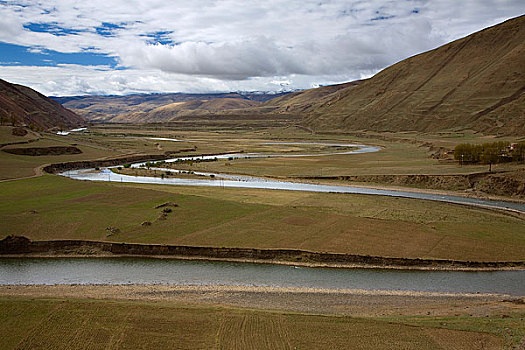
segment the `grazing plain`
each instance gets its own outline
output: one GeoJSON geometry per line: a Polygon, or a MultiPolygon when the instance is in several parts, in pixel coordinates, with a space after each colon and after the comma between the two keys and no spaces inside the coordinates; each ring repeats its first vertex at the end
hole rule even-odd
{"type": "Polygon", "coordinates": [[[88,349],[120,348],[125,349],[150,348],[191,349],[304,349],[318,348],[341,349],[350,347],[356,349],[390,349],[394,348],[413,349],[500,349],[504,340],[513,345],[512,339],[502,339],[494,327],[483,328],[483,324],[493,320],[501,326],[511,325],[519,321],[514,316],[501,322],[492,318],[488,320],[476,318],[467,325],[456,322],[431,324],[426,318],[396,319],[384,320],[377,318],[320,315],[273,311],[262,311],[227,307],[180,304],[167,302],[146,303],[140,301],[72,299],[38,299],[1,297],[0,302],[0,319],[3,325],[0,331],[3,348],[8,349],[48,348],[61,349],[83,348],[88,349]]]}
{"type": "MultiPolygon", "coordinates": [[[[22,235],[34,240],[73,239],[218,247],[279,248],[392,257],[495,261],[525,261],[525,228],[523,215],[440,202],[378,196],[236,188],[177,186],[127,183],[113,182],[78,181],[41,172],[46,164],[134,156],[163,155],[167,158],[229,153],[312,154],[308,157],[281,157],[176,163],[174,169],[250,175],[296,181],[388,187],[393,185],[374,181],[349,181],[348,176],[423,174],[436,176],[487,173],[487,165],[460,165],[445,153],[461,142],[483,143],[495,138],[467,133],[441,134],[390,133],[316,134],[299,127],[266,126],[255,122],[249,127],[194,125],[94,125],[85,133],[72,133],[66,136],[33,132],[23,137],[12,136],[10,127],[0,127],[1,143],[20,142],[0,148],[75,146],[83,153],[36,156],[11,154],[0,150],[0,216],[2,235],[22,235]],[[382,147],[377,153],[342,155],[320,155],[350,148],[316,145],[312,143],[364,144],[382,147]],[[157,206],[165,203],[173,203],[168,214],[157,206]],[[301,145],[284,144],[293,142],[310,143],[301,145]],[[181,141],[152,139],[167,138],[181,141]]],[[[143,348],[147,347],[192,348],[285,349],[320,348],[493,349],[518,347],[524,335],[522,297],[508,303],[503,296],[477,298],[410,295],[395,297],[314,293],[310,291],[292,293],[257,291],[249,293],[211,289],[194,292],[167,291],[161,286],[1,286],[0,291],[0,336],[2,348],[143,348]]],[[[523,196],[481,192],[475,188],[434,187],[421,183],[399,184],[395,187],[476,197],[492,197],[523,202],[523,196]]],[[[495,174],[520,179],[524,165],[511,163],[493,166],[495,174]]],[[[124,168],[118,171],[148,171],[124,168]]],[[[198,177],[190,173],[176,176],[198,177]]]]}
{"type": "Polygon", "coordinates": [[[3,234],[21,234],[33,240],[66,239],[81,239],[122,242],[171,244],[201,246],[300,249],[321,252],[332,252],[397,257],[492,261],[497,260],[525,260],[525,229],[522,219],[487,210],[435,202],[375,196],[246,189],[208,188],[113,183],[81,182],[51,175],[11,182],[0,183],[1,195],[0,214],[4,219],[3,234]],[[162,210],[154,207],[167,202],[178,204],[166,217],[162,217],[162,210]],[[113,234],[107,231],[108,226],[118,228],[120,232],[113,234]],[[152,222],[146,227],[142,222],[152,222]]]}

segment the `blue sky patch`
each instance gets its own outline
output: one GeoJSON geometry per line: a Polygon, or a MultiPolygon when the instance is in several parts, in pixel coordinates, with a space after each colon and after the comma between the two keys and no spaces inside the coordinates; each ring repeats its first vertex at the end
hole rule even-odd
{"type": "Polygon", "coordinates": [[[24,25],[24,28],[28,29],[34,32],[40,32],[49,33],[57,36],[74,35],[84,31],[68,28],[62,27],[55,23],[29,23],[24,25]]]}
{"type": "Polygon", "coordinates": [[[115,35],[115,31],[118,29],[122,29],[126,28],[118,24],[104,22],[100,25],[102,26],[95,27],[96,33],[102,36],[109,37],[111,37],[115,35]]]}
{"type": "Polygon", "coordinates": [[[59,64],[97,65],[103,65],[115,68],[117,63],[115,58],[102,54],[89,52],[73,53],[62,53],[50,50],[43,49],[39,53],[37,48],[33,48],[0,42],[0,65],[43,66],[55,66],[59,64]]]}
{"type": "Polygon", "coordinates": [[[148,41],[147,39],[148,44],[158,44],[167,45],[176,44],[169,36],[169,34],[173,33],[173,31],[157,31],[159,32],[149,33],[144,35],[140,35],[142,36],[148,39],[148,41]]]}
{"type": "Polygon", "coordinates": [[[371,21],[387,20],[396,17],[393,15],[389,15],[387,16],[378,16],[371,19],[371,21]]]}

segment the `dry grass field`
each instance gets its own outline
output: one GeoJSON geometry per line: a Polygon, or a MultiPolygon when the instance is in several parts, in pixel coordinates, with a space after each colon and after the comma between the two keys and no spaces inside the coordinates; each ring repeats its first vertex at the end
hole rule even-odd
{"type": "Polygon", "coordinates": [[[503,343],[502,337],[486,332],[445,329],[441,324],[422,325],[413,320],[411,326],[399,321],[386,321],[374,319],[235,309],[233,308],[165,303],[147,303],[136,301],[87,300],[77,299],[10,298],[1,297],[0,302],[0,344],[3,349],[157,349],[163,348],[180,349],[395,349],[500,349],[503,343]]]}
{"type": "MultiPolygon", "coordinates": [[[[343,194],[261,190],[80,182],[52,175],[45,175],[40,177],[0,183],[0,216],[2,220],[2,234],[24,235],[32,239],[83,239],[125,242],[235,247],[285,248],[384,256],[482,260],[521,260],[525,258],[525,227],[522,220],[499,213],[456,205],[407,199],[343,194]],[[180,204],[164,221],[154,206],[169,201],[180,204]],[[107,227],[117,227],[121,232],[111,235],[107,227]],[[150,221],[151,226],[141,224],[150,221]]],[[[0,151],[0,178],[8,179],[34,175],[36,167],[49,163],[117,156],[127,154],[155,154],[170,152],[186,155],[241,151],[252,152],[323,153],[328,149],[315,145],[273,145],[266,142],[305,142],[360,143],[380,145],[383,149],[378,153],[316,157],[252,159],[197,163],[176,166],[188,169],[284,177],[297,176],[399,173],[465,173],[484,170],[476,166],[461,166],[452,162],[443,162],[430,158],[428,147],[421,147],[422,143],[439,140],[448,146],[477,138],[472,135],[422,135],[410,134],[386,135],[383,139],[342,135],[317,135],[295,128],[262,128],[240,131],[229,128],[209,130],[205,127],[190,131],[152,125],[100,125],[90,129],[89,133],[75,133],[65,136],[45,134],[37,141],[18,147],[30,147],[66,145],[80,148],[84,153],[75,155],[35,156],[15,155],[0,151]],[[149,137],[164,137],[187,140],[183,142],[149,139],[149,137]]],[[[506,165],[509,169],[520,165],[506,165]]]]}
{"type": "Polygon", "coordinates": [[[0,184],[0,214],[4,235],[13,234],[26,236],[32,239],[83,239],[143,243],[175,244],[204,246],[301,249],[322,252],[334,252],[399,257],[474,260],[523,260],[525,248],[525,227],[522,219],[486,210],[435,202],[374,196],[248,189],[208,188],[111,183],[82,182],[50,175],[0,184]],[[154,207],[169,201],[178,204],[165,220],[159,219],[162,210],[154,207]],[[119,227],[120,233],[109,235],[108,227],[119,227]],[[141,225],[146,221],[152,222],[151,226],[141,225]]]}

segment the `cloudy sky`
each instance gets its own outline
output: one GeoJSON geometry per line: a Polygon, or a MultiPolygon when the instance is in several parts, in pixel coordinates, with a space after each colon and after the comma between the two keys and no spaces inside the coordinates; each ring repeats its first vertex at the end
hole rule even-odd
{"type": "Polygon", "coordinates": [[[275,91],[307,88],[368,77],[395,62],[519,15],[525,13],[525,1],[521,0],[316,0],[194,0],[190,1],[168,0],[50,0],[0,1],[0,78],[31,87],[47,95],[123,94],[158,92],[186,92],[275,91]]]}

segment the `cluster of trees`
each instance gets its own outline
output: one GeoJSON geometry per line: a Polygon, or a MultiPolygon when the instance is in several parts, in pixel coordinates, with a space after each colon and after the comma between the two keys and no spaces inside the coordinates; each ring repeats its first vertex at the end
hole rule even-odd
{"type": "Polygon", "coordinates": [[[460,144],[455,147],[454,154],[454,158],[460,162],[471,163],[493,164],[516,161],[521,162],[525,162],[525,142],[513,143],[501,141],[500,142],[496,142],[480,144],[460,144]]]}
{"type": "Polygon", "coordinates": [[[196,158],[180,159],[175,160],[175,163],[186,163],[190,165],[193,165],[193,163],[209,162],[213,162],[218,161],[218,158],[216,157],[212,158],[196,158]]]}

